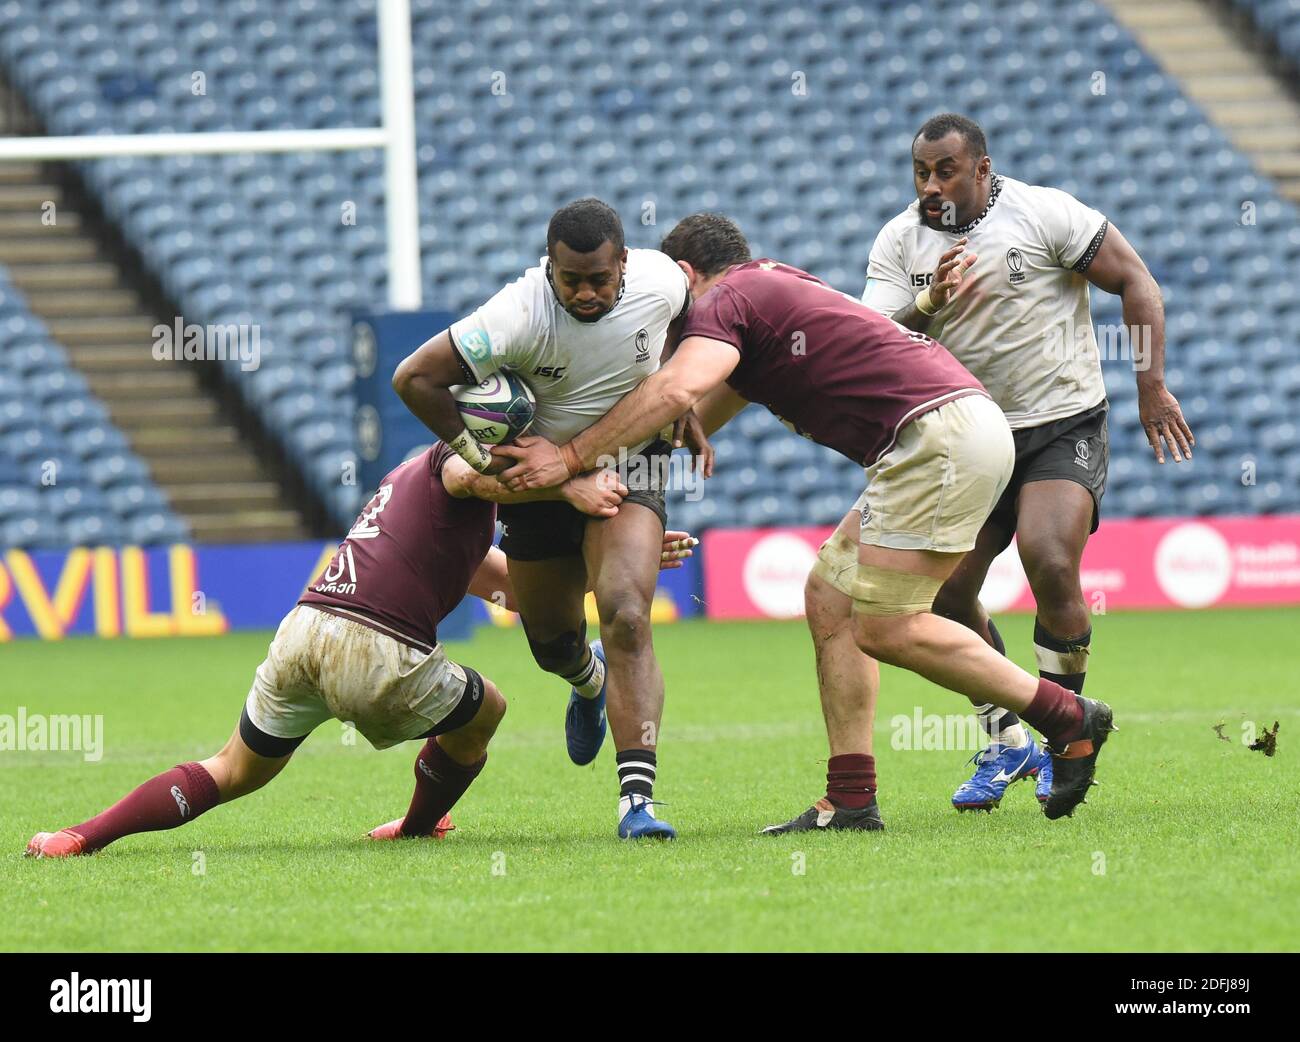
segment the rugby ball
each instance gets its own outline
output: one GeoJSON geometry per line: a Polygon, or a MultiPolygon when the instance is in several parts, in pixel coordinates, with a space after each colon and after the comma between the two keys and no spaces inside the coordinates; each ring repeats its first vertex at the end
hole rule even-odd
{"type": "Polygon", "coordinates": [[[461,385],[450,388],[467,429],[483,444],[496,445],[511,441],[528,430],[535,416],[536,402],[532,389],[516,374],[508,370],[499,370],[477,385],[461,385]]]}

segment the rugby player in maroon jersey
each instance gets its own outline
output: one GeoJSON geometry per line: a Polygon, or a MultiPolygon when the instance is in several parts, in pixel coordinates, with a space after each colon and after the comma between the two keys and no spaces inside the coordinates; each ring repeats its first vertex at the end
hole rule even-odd
{"type": "Polygon", "coordinates": [[[694,301],[673,358],[623,399],[605,417],[561,447],[537,438],[493,451],[516,462],[500,476],[518,491],[556,485],[693,408],[709,433],[751,401],[764,405],[797,432],[864,465],[868,482],[861,510],[851,510],[818,558],[821,601],[808,603],[808,621],[816,641],[824,619],[852,610],[850,637],[864,653],[859,683],[835,685],[841,697],[822,705],[831,746],[826,795],[801,815],[766,832],[881,828],[870,736],[879,681],[876,660],[907,668],[946,688],[1014,711],[1046,735],[1056,771],[1044,812],[1051,819],[1072,813],[1093,782],[1096,758],[1113,722],[1110,707],[1019,669],[969,629],[931,611],[935,593],[964,557],[1011,476],[1015,454],[1009,424],[980,383],[947,350],[926,335],[906,329],[801,270],[768,259],[753,261],[741,231],[726,217],[700,213],[679,222],[660,247],[686,271],[694,301]]]}
{"type": "MultiPolygon", "coordinates": [[[[492,546],[497,503],[559,499],[592,516],[613,517],[627,491],[611,474],[593,471],[544,494],[513,494],[496,479],[478,473],[440,442],[387,474],[329,563],[281,623],[264,662],[258,668],[237,727],[222,750],[206,760],[181,764],[147,781],[92,819],[54,833],[38,832],[26,846],[29,857],[62,857],[90,854],[124,836],[185,825],[213,807],[256,791],[277,775],[312,729],[329,718],[347,721],[380,750],[410,739],[425,739],[415,764],[415,791],[405,816],[371,831],[370,838],[442,837],[450,827],[449,811],[485,765],[487,746],[506,710],[506,701],[491,680],[448,659],[437,637],[437,624],[469,593],[513,609],[514,599],[503,554],[492,546]]],[[[661,567],[678,567],[694,543],[684,532],[666,532],[661,567]]]]}

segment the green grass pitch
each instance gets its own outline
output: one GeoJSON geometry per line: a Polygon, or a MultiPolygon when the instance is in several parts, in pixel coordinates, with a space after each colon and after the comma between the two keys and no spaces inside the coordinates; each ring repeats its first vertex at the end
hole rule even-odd
{"type": "MultiPolygon", "coordinates": [[[[610,742],[591,768],[574,768],[565,757],[562,727],[565,685],[535,670],[519,631],[486,629],[451,653],[495,679],[512,703],[484,773],[453,814],[459,827],[446,842],[371,843],[361,834],[406,809],[415,743],[377,754],[361,739],[349,747],[337,723],[322,725],[270,787],[180,829],[126,838],[95,857],[58,863],[19,857],[31,833],[81,821],[160,769],[212,754],[228,736],[270,634],[243,634],[208,640],[18,643],[0,648],[0,712],[103,714],[104,758],[89,764],[76,752],[0,751],[0,948],[7,950],[980,950],[1012,940],[1022,950],[1294,950],[1300,910],[1296,807],[1300,806],[1300,610],[1113,615],[1098,620],[1088,692],[1112,702],[1120,730],[1101,757],[1097,795],[1070,820],[1044,820],[1028,782],[1015,785],[994,813],[958,815],[948,802],[971,750],[894,750],[889,722],[894,714],[962,712],[964,701],[899,670],[885,669],[876,734],[885,834],[758,837],[758,827],[802,811],[822,790],[825,750],[808,639],[801,623],[683,623],[659,627],[654,638],[669,683],[657,794],[682,838],[674,844],[629,845],[614,837],[616,785],[610,742]],[[1241,743],[1242,723],[1281,721],[1278,755],[1268,758],[1241,743]]],[[[1031,665],[1030,619],[1011,616],[999,622],[1017,661],[1031,665]]]]}

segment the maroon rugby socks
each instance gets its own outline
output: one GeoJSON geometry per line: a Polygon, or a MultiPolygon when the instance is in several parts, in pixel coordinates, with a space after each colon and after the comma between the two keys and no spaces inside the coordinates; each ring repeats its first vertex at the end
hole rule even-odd
{"type": "Polygon", "coordinates": [[[85,822],[67,829],[85,840],[83,852],[88,853],[102,848],[124,836],[137,833],[170,829],[187,823],[218,804],[220,800],[217,784],[208,772],[197,762],[189,762],[175,767],[145,782],[106,810],[85,822]]]}
{"type": "Polygon", "coordinates": [[[869,805],[874,798],[877,787],[874,756],[864,754],[843,754],[830,757],[828,763],[826,799],[836,807],[844,809],[860,809],[869,805]]]}
{"type": "Polygon", "coordinates": [[[438,743],[436,738],[429,738],[415,761],[414,769],[416,784],[411,803],[401,825],[400,835],[413,837],[430,835],[438,823],[460,798],[485,766],[487,755],[471,765],[463,765],[454,760],[438,743]]]}
{"type": "Polygon", "coordinates": [[[1040,677],[1037,690],[1030,704],[1019,714],[1023,719],[1042,733],[1053,746],[1059,749],[1077,737],[1082,732],[1083,708],[1079,696],[1056,682],[1040,677]]]}

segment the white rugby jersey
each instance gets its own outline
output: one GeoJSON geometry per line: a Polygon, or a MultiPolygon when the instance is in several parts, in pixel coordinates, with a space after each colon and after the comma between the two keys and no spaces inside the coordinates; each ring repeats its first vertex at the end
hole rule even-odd
{"type": "Polygon", "coordinates": [[[1103,402],[1105,395],[1098,348],[1089,310],[1089,284],[1082,274],[1096,255],[1108,226],[1107,218],[1064,192],[994,175],[987,209],[964,227],[937,231],[922,223],[917,200],[882,229],[871,251],[863,302],[891,317],[906,306],[931,281],[941,255],[961,236],[968,237],[967,252],[978,255],[955,295],[933,318],[925,332],[948,348],[984,385],[1015,429],[1038,426],[1085,411],[1103,402]]]}
{"type": "MultiPolygon", "coordinates": [[[[546,257],[467,317],[451,325],[451,337],[463,362],[479,382],[502,367],[513,370],[531,386],[537,400],[537,413],[530,431],[560,445],[601,418],[624,396],[658,368],[669,324],[685,309],[689,296],[686,274],[665,254],[651,249],[633,249],[629,251],[623,289],[614,307],[596,322],[580,322],[561,306],[546,276],[546,257]]],[[[639,451],[651,438],[628,450],[639,451]]]]}

